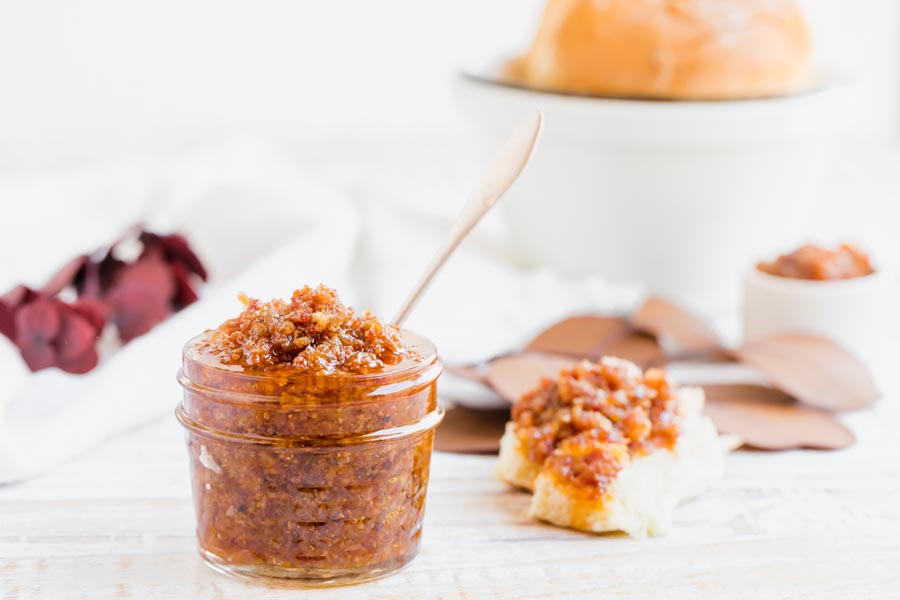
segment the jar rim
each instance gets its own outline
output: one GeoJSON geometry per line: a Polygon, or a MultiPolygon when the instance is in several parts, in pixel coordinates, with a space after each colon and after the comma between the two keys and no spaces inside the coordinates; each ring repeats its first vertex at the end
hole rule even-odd
{"type": "Polygon", "coordinates": [[[397,365],[392,365],[378,371],[364,373],[336,372],[311,374],[307,370],[284,368],[256,371],[244,368],[239,365],[215,364],[208,360],[204,361],[202,353],[197,350],[198,343],[211,334],[213,330],[208,330],[189,339],[184,346],[182,351],[183,361],[198,369],[214,370],[245,381],[257,381],[276,380],[331,381],[343,385],[347,384],[360,386],[379,385],[409,379],[433,367],[439,360],[436,348],[430,340],[410,330],[402,329],[401,334],[405,342],[418,353],[419,359],[412,361],[403,361],[397,365]]]}

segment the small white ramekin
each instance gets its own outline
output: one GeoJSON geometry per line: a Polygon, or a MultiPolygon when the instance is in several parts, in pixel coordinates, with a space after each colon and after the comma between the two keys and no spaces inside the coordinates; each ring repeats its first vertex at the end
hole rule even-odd
{"type": "Polygon", "coordinates": [[[894,287],[890,278],[883,270],[869,275],[845,280],[819,281],[795,279],[771,275],[754,268],[746,275],[744,290],[744,335],[748,341],[783,333],[806,333],[828,338],[842,346],[870,365],[877,364],[884,352],[892,330],[891,309],[894,287]]]}

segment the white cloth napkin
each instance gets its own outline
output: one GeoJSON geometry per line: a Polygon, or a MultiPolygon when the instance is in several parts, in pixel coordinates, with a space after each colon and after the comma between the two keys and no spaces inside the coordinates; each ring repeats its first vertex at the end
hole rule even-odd
{"type": "MultiPolygon", "coordinates": [[[[10,226],[0,232],[2,256],[11,257],[16,250],[8,236],[31,234],[43,222],[43,236],[61,240],[44,254],[4,266],[0,280],[7,288],[18,282],[40,284],[42,275],[76,254],[110,241],[129,224],[141,219],[156,230],[179,230],[187,235],[213,276],[199,301],[109,356],[90,374],[75,376],[52,369],[27,374],[13,346],[0,339],[0,376],[10,383],[0,390],[0,483],[30,478],[116,434],[126,432],[172,411],[181,396],[175,378],[185,340],[239,312],[238,291],[265,299],[288,296],[295,287],[322,282],[338,289],[345,302],[390,318],[449,227],[448,211],[419,210],[381,198],[377,188],[351,194],[315,183],[298,163],[262,145],[242,143],[169,161],[111,165],[91,171],[0,180],[0,198],[29,198],[10,226]]],[[[445,361],[476,361],[512,349],[542,325],[566,314],[591,310],[628,310],[639,300],[639,290],[612,286],[596,279],[572,280],[519,266],[503,245],[503,225],[495,218],[484,224],[452,259],[407,325],[434,340],[445,361]]],[[[453,394],[453,386],[442,383],[442,393],[453,394]]]]}

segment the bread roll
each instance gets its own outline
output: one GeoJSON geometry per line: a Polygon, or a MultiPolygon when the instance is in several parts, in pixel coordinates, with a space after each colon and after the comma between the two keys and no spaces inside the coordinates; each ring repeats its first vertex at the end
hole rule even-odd
{"type": "Polygon", "coordinates": [[[812,38],[804,15],[793,0],[549,0],[537,36],[528,54],[509,63],[506,74],[515,83],[542,90],[601,96],[664,99],[737,99],[786,95],[806,89],[811,81],[812,38]]]}

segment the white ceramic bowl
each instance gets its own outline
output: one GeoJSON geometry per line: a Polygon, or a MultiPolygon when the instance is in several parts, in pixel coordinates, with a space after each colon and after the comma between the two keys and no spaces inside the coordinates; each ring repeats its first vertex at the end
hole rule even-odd
{"type": "Polygon", "coordinates": [[[833,340],[871,365],[878,363],[878,359],[884,352],[892,330],[891,312],[894,290],[890,279],[883,270],[867,276],[835,281],[812,281],[775,276],[753,269],[746,275],[744,290],[744,334],[748,341],[776,334],[793,332],[814,334],[833,340]]]}
{"type": "Polygon", "coordinates": [[[612,280],[643,283],[652,291],[701,310],[737,306],[744,265],[769,248],[788,244],[803,234],[804,216],[812,204],[836,144],[836,138],[853,112],[847,85],[833,83],[803,95],[772,99],[708,102],[616,100],[545,93],[499,84],[489,78],[463,74],[456,80],[456,99],[467,116],[495,143],[527,109],[541,108],[546,118],[542,143],[528,169],[501,205],[519,250],[526,260],[571,274],[598,274],[612,280]]]}

